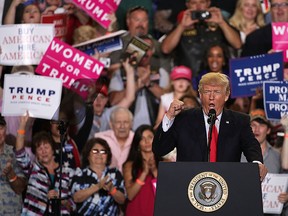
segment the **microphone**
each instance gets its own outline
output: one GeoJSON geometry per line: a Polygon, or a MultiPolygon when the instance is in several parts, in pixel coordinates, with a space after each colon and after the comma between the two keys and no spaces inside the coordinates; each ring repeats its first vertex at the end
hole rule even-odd
{"type": "Polygon", "coordinates": [[[215,122],[216,118],[216,113],[215,109],[210,109],[208,115],[208,121],[207,119],[208,124],[212,124],[212,126],[215,122]]]}

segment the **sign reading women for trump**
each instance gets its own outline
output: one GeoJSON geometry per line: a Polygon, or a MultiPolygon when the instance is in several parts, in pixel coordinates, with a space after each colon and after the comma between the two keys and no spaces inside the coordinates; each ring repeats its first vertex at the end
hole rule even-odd
{"type": "Polygon", "coordinates": [[[5,116],[22,116],[28,111],[31,117],[47,119],[57,119],[59,105],[60,105],[62,89],[62,81],[59,79],[36,75],[16,75],[6,74],[4,78],[4,88],[2,108],[2,114],[5,116]]]}
{"type": "Polygon", "coordinates": [[[282,51],[278,53],[266,54],[241,58],[233,59],[230,60],[230,69],[231,91],[231,96],[232,98],[255,95],[256,88],[261,87],[264,81],[279,81],[283,80],[283,56],[282,51]]]}
{"type": "Polygon", "coordinates": [[[53,39],[54,35],[54,24],[20,24],[18,25],[4,25],[0,26],[0,45],[1,49],[0,60],[0,64],[5,65],[37,65],[40,61],[50,43],[53,39]]]}
{"type": "Polygon", "coordinates": [[[73,0],[74,3],[90,15],[91,19],[92,18],[101,25],[105,28],[106,28],[110,25],[111,21],[109,18],[109,14],[111,14],[116,11],[121,1],[122,0],[73,0]]]}
{"type": "Polygon", "coordinates": [[[282,51],[283,51],[283,55],[285,63],[286,62],[288,62],[288,39],[287,41],[288,35],[288,23],[286,22],[280,22],[276,23],[272,23],[272,44],[273,50],[277,52],[282,51]]]}
{"type": "Polygon", "coordinates": [[[282,211],[283,207],[283,203],[279,203],[278,197],[280,193],[286,193],[288,181],[288,175],[286,174],[276,174],[268,173],[263,181],[262,180],[261,186],[262,190],[263,208],[263,212],[265,213],[278,214],[280,215],[282,211]]]}
{"type": "Polygon", "coordinates": [[[288,82],[280,81],[276,82],[270,81],[268,81],[263,83],[264,106],[267,118],[273,120],[280,120],[284,115],[288,115],[288,82]]]}
{"type": "MultiPolygon", "coordinates": [[[[77,80],[90,79],[98,79],[104,67],[104,65],[100,62],[86,54],[78,50],[63,42],[56,38],[54,38],[47,50],[41,61],[35,71],[39,74],[55,78],[59,78],[63,81],[63,86],[69,89],[77,80]]],[[[78,88],[80,89],[83,87],[79,84],[78,88]]]]}

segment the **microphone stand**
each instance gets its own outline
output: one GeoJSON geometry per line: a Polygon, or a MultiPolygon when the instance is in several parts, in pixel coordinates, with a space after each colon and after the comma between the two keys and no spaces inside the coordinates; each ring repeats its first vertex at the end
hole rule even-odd
{"type": "Polygon", "coordinates": [[[62,196],[61,198],[62,184],[62,173],[63,155],[63,148],[65,141],[65,135],[67,128],[67,123],[66,123],[62,120],[60,120],[58,125],[58,129],[60,133],[60,140],[59,163],[59,197],[55,199],[51,199],[52,203],[52,210],[51,215],[56,216],[61,216],[61,204],[62,196]]]}
{"type": "Polygon", "coordinates": [[[210,154],[211,148],[210,150],[211,146],[212,135],[213,129],[213,125],[215,124],[216,118],[213,118],[212,116],[208,118],[209,129],[208,134],[208,145],[207,149],[208,147],[207,154],[207,161],[210,162],[210,154]]]}

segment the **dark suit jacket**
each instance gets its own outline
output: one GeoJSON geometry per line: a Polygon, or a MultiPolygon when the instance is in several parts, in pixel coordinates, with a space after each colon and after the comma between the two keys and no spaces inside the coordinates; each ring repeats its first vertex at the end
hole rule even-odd
{"type": "Polygon", "coordinates": [[[242,48],[242,51],[241,56],[251,56],[263,54],[267,54],[268,51],[272,49],[272,29],[271,24],[267,24],[267,25],[258,29],[254,31],[246,37],[246,39],[245,43],[242,48]]]}
{"type": "MultiPolygon", "coordinates": [[[[207,138],[203,113],[202,108],[195,108],[180,113],[175,119],[173,124],[166,133],[162,128],[162,123],[158,128],[153,141],[153,151],[157,156],[162,156],[170,152],[176,147],[177,149],[177,161],[192,161],[203,162],[207,161],[207,138]]],[[[250,119],[248,115],[224,109],[220,124],[218,139],[217,162],[240,162],[241,154],[243,152],[249,162],[256,160],[263,163],[263,159],[259,142],[255,138],[250,125],[250,119]]]]}

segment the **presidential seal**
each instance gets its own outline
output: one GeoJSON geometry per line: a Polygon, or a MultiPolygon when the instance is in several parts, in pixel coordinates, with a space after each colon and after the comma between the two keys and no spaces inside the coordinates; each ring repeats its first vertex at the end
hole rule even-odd
{"type": "Polygon", "coordinates": [[[212,172],[202,172],[195,176],[190,182],[188,186],[188,196],[191,203],[195,208],[201,211],[206,212],[212,212],[217,210],[221,208],[225,203],[228,197],[228,187],[226,182],[219,174],[212,172]]]}

